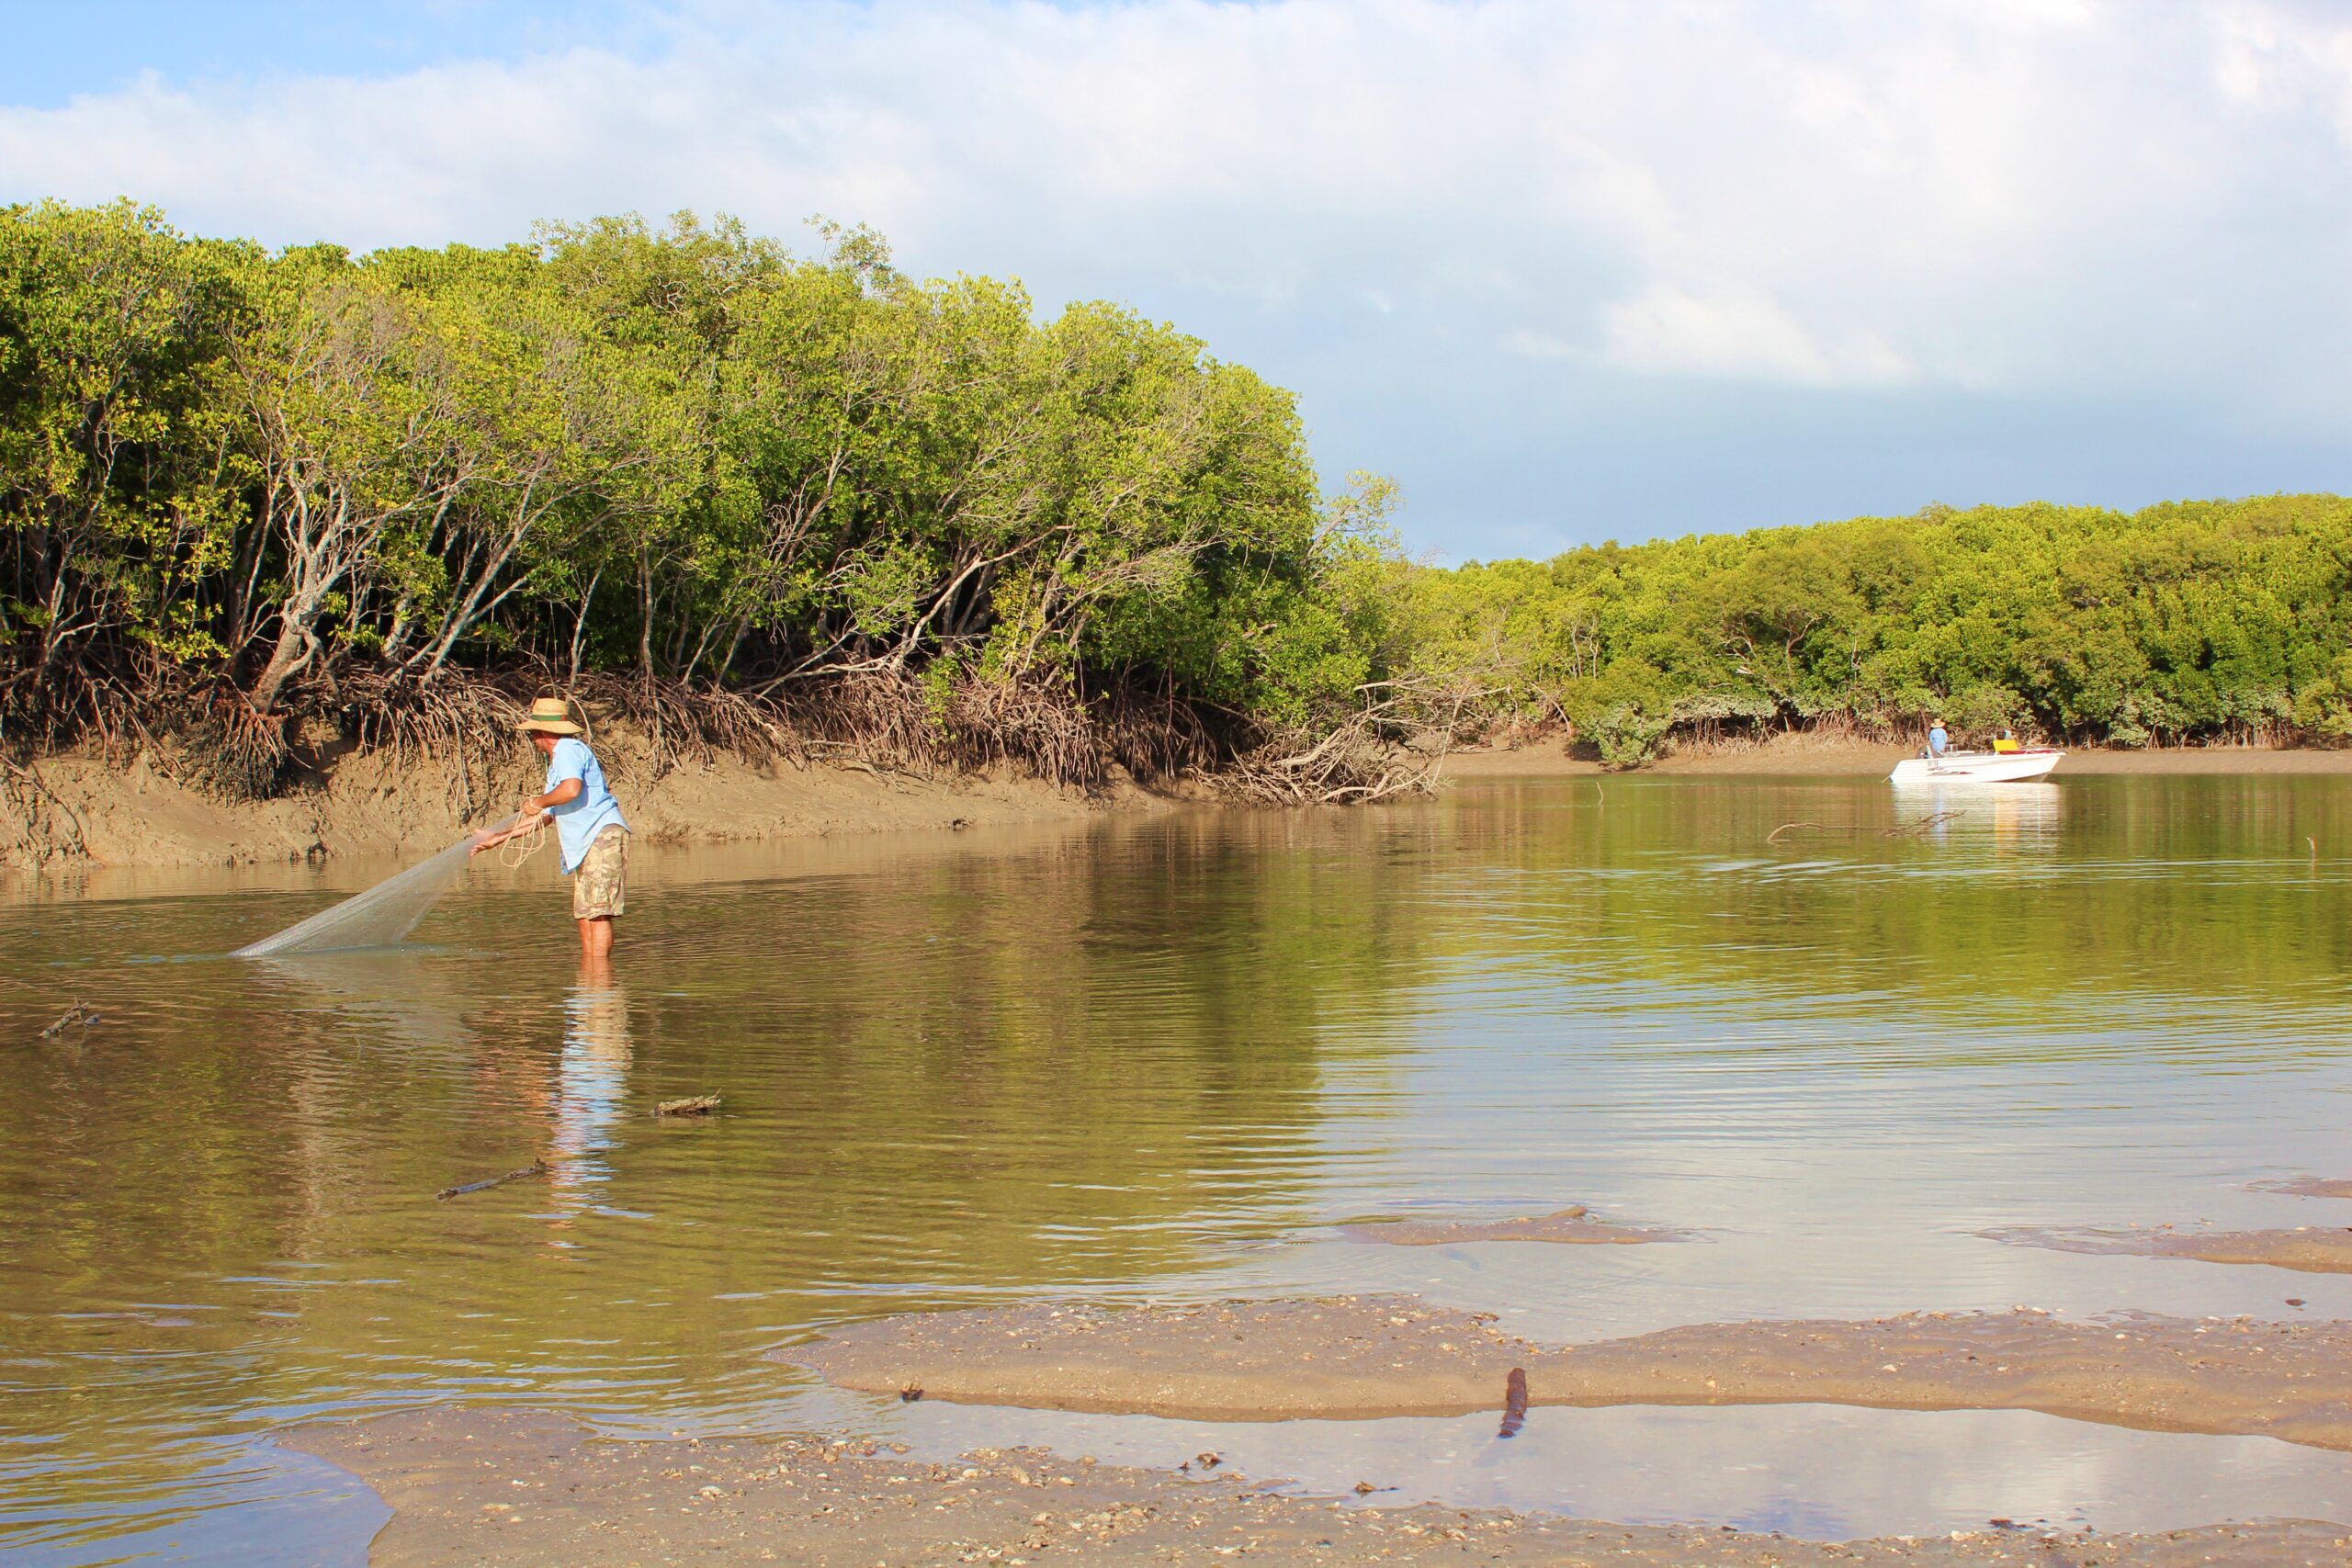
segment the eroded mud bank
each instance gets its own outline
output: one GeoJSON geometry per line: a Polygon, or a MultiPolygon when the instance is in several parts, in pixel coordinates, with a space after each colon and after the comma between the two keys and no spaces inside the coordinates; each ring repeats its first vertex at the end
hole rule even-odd
{"type": "Polygon", "coordinates": [[[2352,1451],[2352,1324],[2132,1317],[2077,1323],[2042,1313],[1905,1314],[1878,1320],[1716,1323],[1579,1346],[1543,1346],[1503,1332],[1493,1314],[1435,1307],[1408,1296],[1338,1297],[1127,1309],[1041,1305],[906,1315],[851,1325],[777,1355],[851,1389],[996,1404],[1216,1420],[1457,1415],[1501,1404],[1510,1371],[1524,1369],[1532,1404],[1821,1403],[1897,1409],[2017,1409],[2151,1430],[2260,1435],[2352,1451]]]}
{"type": "Polygon", "coordinates": [[[2245,1568],[2338,1568],[2352,1545],[2352,1531],[2326,1522],[2270,1523],[2111,1538],[1995,1528],[1926,1540],[1897,1538],[1831,1545],[1695,1527],[1620,1527],[1532,1515],[1423,1506],[1379,1510],[1264,1492],[1238,1477],[1196,1480],[1026,1450],[978,1450],[960,1464],[921,1463],[870,1443],[791,1438],[674,1442],[593,1440],[566,1418],[526,1412],[421,1410],[356,1424],[301,1427],[283,1442],[355,1472],[396,1510],[369,1551],[373,1568],[467,1562],[489,1568],[614,1568],[653,1562],[833,1565],[1060,1562],[1114,1568],[1222,1563],[1242,1557],[1272,1568],[1375,1562],[1681,1568],[1823,1568],[1831,1563],[2175,1568],[2224,1562],[2245,1568]]]}

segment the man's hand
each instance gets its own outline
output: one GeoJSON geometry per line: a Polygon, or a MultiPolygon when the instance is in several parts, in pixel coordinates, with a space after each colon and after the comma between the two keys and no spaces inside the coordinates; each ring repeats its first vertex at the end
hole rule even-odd
{"type": "Polygon", "coordinates": [[[478,854],[535,828],[546,814],[542,808],[527,799],[523,802],[514,817],[503,826],[479,831],[469,847],[469,856],[478,854]]]}

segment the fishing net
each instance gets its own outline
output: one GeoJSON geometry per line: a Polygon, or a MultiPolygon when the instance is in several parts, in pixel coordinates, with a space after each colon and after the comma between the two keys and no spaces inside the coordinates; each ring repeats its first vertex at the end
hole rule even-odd
{"type": "Polygon", "coordinates": [[[400,943],[465,867],[475,835],[469,834],[444,851],[357,895],[263,940],[236,950],[231,956],[252,957],[389,946],[400,943]]]}

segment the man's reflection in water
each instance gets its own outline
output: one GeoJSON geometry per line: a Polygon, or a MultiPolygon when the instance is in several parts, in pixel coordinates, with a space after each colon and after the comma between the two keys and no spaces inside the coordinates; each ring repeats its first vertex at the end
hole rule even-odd
{"type": "Polygon", "coordinates": [[[625,990],[614,980],[609,961],[583,961],[577,982],[564,1001],[564,1032],[548,1164],[559,1207],[570,1214],[588,1206],[594,1188],[611,1179],[611,1168],[601,1156],[613,1143],[611,1129],[625,1113],[628,1072],[633,1056],[625,990]]]}

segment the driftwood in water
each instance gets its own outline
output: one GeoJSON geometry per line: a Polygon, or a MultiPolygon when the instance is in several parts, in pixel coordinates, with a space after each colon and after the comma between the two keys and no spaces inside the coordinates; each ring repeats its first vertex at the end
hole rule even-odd
{"type": "Polygon", "coordinates": [[[1499,1438],[1512,1438],[1519,1433],[1525,1421],[1528,1406],[1528,1384],[1524,1369],[1514,1368],[1508,1373],[1504,1411],[1498,1433],[1499,1438]]]}
{"type": "Polygon", "coordinates": [[[1965,810],[1954,809],[1933,813],[1910,823],[1894,826],[1883,830],[1883,836],[1892,838],[1918,833],[1966,815],[1965,810]]]}
{"type": "Polygon", "coordinates": [[[718,1095],[703,1095],[660,1102],[656,1106],[656,1116],[674,1116],[705,1115],[718,1108],[722,1102],[722,1097],[718,1095]]]}
{"type": "Polygon", "coordinates": [[[435,1194],[436,1201],[446,1201],[458,1196],[494,1188],[506,1183],[548,1174],[549,1168],[544,1159],[537,1159],[530,1166],[507,1172],[502,1175],[443,1189],[435,1194]]]}
{"type": "Polygon", "coordinates": [[[42,1039],[54,1039],[68,1028],[78,1025],[85,1031],[100,1021],[101,1015],[78,1000],[67,1011],[40,1032],[42,1039]]]}

